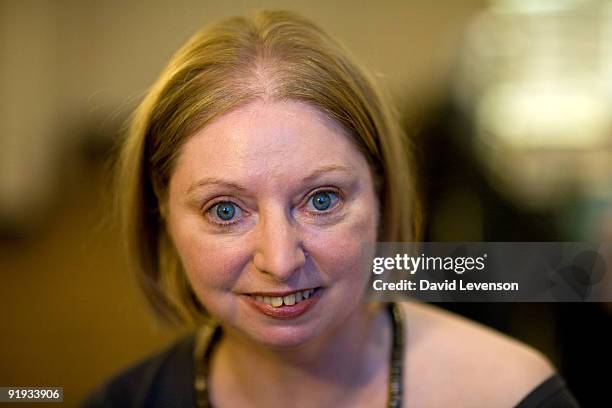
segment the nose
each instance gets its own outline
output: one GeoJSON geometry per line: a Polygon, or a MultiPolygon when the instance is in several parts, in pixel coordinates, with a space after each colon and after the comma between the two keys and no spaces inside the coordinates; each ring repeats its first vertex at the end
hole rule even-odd
{"type": "Polygon", "coordinates": [[[297,271],[301,269],[305,263],[306,254],[302,247],[302,240],[298,228],[287,213],[281,209],[269,211],[262,215],[258,221],[255,237],[256,243],[256,248],[253,260],[254,266],[261,272],[271,276],[278,281],[286,281],[297,271]]]}

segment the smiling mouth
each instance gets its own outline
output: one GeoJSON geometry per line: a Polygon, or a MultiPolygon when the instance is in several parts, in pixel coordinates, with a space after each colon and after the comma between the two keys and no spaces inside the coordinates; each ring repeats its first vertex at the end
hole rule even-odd
{"type": "Polygon", "coordinates": [[[273,296],[254,294],[250,294],[249,296],[258,302],[271,306],[274,308],[278,308],[282,306],[293,306],[304,301],[308,299],[316,293],[321,287],[316,287],[318,288],[313,288],[294,292],[284,296],[273,296]]]}

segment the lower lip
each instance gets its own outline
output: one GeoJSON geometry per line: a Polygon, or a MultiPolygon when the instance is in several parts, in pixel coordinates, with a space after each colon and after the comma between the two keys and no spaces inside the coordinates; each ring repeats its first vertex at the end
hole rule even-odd
{"type": "Polygon", "coordinates": [[[317,288],[309,298],[290,306],[288,305],[283,305],[278,307],[274,307],[265,303],[257,301],[253,296],[248,295],[244,295],[245,301],[261,313],[271,317],[285,319],[295,318],[305,313],[309,309],[314,306],[320,297],[323,288],[317,288]]]}

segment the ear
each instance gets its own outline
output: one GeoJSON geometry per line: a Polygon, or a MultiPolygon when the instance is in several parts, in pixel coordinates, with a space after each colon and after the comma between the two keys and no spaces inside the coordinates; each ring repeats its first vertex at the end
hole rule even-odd
{"type": "Polygon", "coordinates": [[[151,185],[157,204],[157,209],[162,220],[166,220],[168,215],[168,201],[167,190],[163,188],[157,178],[153,177],[151,180],[151,185]]]}
{"type": "Polygon", "coordinates": [[[162,201],[158,201],[158,208],[160,216],[160,218],[164,221],[166,221],[167,220],[168,212],[167,200],[162,201]]]}

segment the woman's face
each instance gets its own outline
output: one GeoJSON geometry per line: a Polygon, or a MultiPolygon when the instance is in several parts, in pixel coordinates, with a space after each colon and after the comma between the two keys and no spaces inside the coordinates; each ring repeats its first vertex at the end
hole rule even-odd
{"type": "Polygon", "coordinates": [[[196,295],[209,312],[223,324],[260,343],[272,347],[289,347],[302,345],[334,328],[359,305],[368,277],[359,266],[362,242],[375,242],[378,223],[378,204],[369,167],[365,159],[339,125],[308,104],[300,102],[271,102],[255,101],[223,115],[188,139],[181,150],[170,181],[166,217],[168,229],[196,295]]]}

